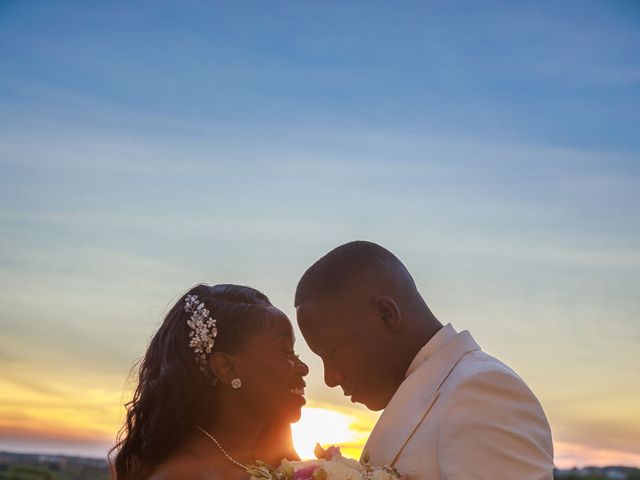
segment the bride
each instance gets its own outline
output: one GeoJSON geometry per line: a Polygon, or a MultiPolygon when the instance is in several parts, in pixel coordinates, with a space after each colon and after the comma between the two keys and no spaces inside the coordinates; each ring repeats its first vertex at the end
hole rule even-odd
{"type": "Polygon", "coordinates": [[[277,465],[282,458],[299,459],[292,444],[290,423],[298,421],[304,402],[304,378],[309,369],[294,352],[294,336],[291,322],[283,313],[272,305],[264,294],[249,287],[230,285],[197,285],[177,301],[154,336],[140,365],[138,383],[131,402],[127,404],[126,420],[114,449],[113,476],[114,480],[231,479],[248,479],[244,467],[258,460],[277,465]]]}

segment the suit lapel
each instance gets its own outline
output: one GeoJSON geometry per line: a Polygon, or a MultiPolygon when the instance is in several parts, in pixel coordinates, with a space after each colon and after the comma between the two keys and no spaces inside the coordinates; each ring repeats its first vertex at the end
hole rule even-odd
{"type": "Polygon", "coordinates": [[[481,349],[467,330],[457,334],[429,358],[401,384],[377,422],[364,448],[363,456],[368,453],[371,465],[392,465],[395,461],[406,443],[437,401],[439,394],[439,389],[458,362],[469,352],[481,349]]]}

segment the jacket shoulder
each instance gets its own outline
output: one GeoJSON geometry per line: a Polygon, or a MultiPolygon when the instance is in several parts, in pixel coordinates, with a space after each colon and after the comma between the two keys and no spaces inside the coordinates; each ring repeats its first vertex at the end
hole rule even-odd
{"type": "Polygon", "coordinates": [[[551,479],[553,468],[553,447],[550,426],[539,401],[523,380],[515,372],[498,360],[481,352],[473,352],[456,367],[445,384],[439,402],[444,400],[438,436],[439,459],[443,469],[443,478],[490,478],[551,479]],[[464,462],[455,461],[459,454],[465,458],[464,462]]]}
{"type": "Polygon", "coordinates": [[[482,352],[473,352],[464,359],[452,372],[441,388],[441,400],[444,400],[444,417],[450,420],[465,422],[473,418],[493,419],[503,425],[512,424],[518,428],[537,424],[540,429],[550,436],[550,430],[545,413],[537,397],[521,377],[503,363],[496,359],[482,352]]]}
{"type": "Polygon", "coordinates": [[[474,351],[465,356],[453,370],[442,386],[451,389],[456,389],[475,386],[479,388],[488,387],[493,391],[499,391],[502,389],[512,390],[513,389],[520,390],[534,397],[534,395],[525,382],[516,372],[499,360],[481,351],[474,351]]]}

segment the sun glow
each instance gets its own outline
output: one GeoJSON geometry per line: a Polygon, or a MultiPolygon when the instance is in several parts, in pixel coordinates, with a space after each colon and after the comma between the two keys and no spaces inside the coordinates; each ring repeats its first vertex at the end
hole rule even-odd
{"type": "Polygon", "coordinates": [[[316,443],[320,443],[322,446],[339,445],[345,455],[354,458],[358,458],[367,437],[367,428],[372,427],[371,419],[360,418],[356,413],[348,413],[328,408],[314,407],[307,407],[302,410],[302,417],[297,423],[292,425],[293,440],[295,448],[302,459],[315,458],[313,451],[316,443]]]}

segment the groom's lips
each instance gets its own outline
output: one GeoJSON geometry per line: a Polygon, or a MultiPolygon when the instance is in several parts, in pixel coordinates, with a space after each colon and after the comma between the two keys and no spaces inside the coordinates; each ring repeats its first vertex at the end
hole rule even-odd
{"type": "Polygon", "coordinates": [[[355,394],[356,390],[357,389],[345,389],[343,386],[343,392],[344,396],[348,397],[352,397],[351,399],[353,403],[353,395],[355,394]]]}

